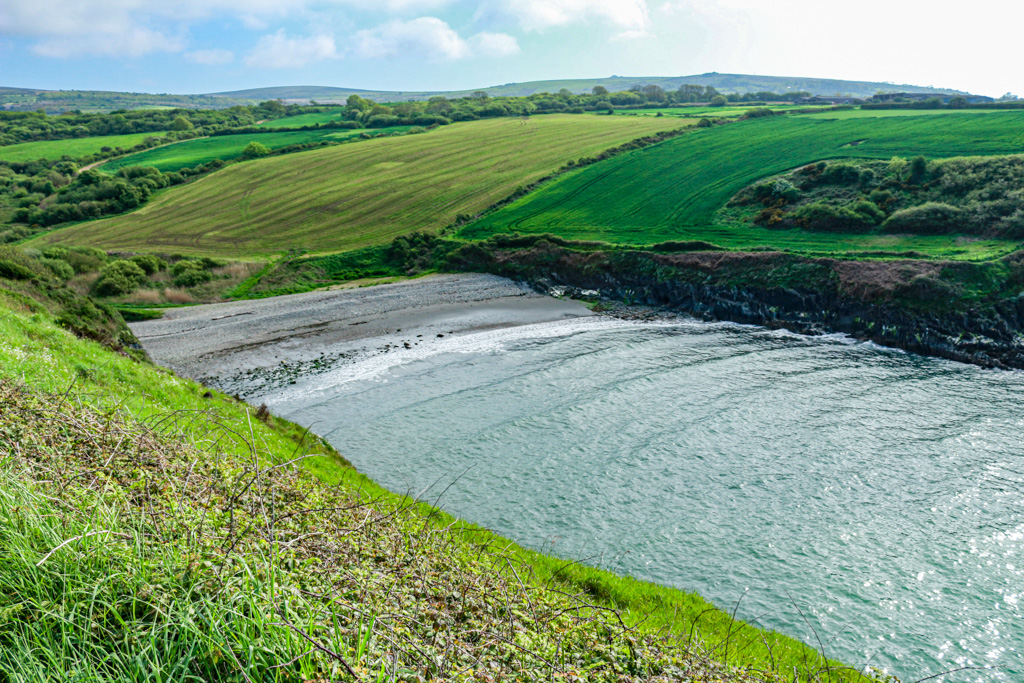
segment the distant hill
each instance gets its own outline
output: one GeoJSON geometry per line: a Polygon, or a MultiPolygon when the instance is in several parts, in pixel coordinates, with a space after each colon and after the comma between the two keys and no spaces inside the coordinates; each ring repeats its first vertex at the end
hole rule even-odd
{"type": "Polygon", "coordinates": [[[627,90],[632,87],[653,84],[668,90],[675,90],[684,84],[711,86],[726,94],[768,91],[780,93],[799,91],[806,91],[816,95],[842,95],[866,99],[880,92],[968,94],[954,89],[927,87],[879,82],[793,77],[783,77],[711,73],[673,77],[626,77],[614,76],[606,78],[538,81],[508,84],[461,91],[381,91],[313,86],[276,87],[228,92],[214,94],[220,97],[264,99],[280,99],[296,102],[306,102],[313,100],[324,102],[345,100],[351,93],[381,101],[417,100],[439,95],[450,97],[463,97],[482,90],[493,96],[525,96],[541,92],[557,92],[563,88],[575,93],[590,92],[595,86],[603,86],[610,91],[627,90]]]}
{"type": "Polygon", "coordinates": [[[52,113],[79,110],[85,112],[105,112],[120,109],[163,108],[220,109],[240,104],[250,104],[249,100],[232,97],[221,97],[210,95],[187,95],[132,93],[106,91],[44,90],[0,87],[0,110],[19,111],[43,110],[52,113]]]}
{"type": "Polygon", "coordinates": [[[778,93],[804,91],[817,95],[843,95],[865,99],[879,92],[934,93],[965,95],[970,93],[949,89],[864,81],[712,73],[672,77],[622,77],[524,82],[457,91],[386,91],[320,86],[290,86],[262,88],[207,94],[185,95],[108,92],[104,91],[46,90],[0,87],[0,109],[26,111],[42,109],[53,114],[71,110],[104,111],[153,107],[190,108],[223,108],[277,99],[290,103],[307,103],[313,100],[324,103],[341,103],[353,94],[383,102],[427,99],[432,96],[463,97],[482,90],[493,96],[524,96],[542,92],[557,92],[563,88],[575,93],[589,92],[596,86],[603,86],[610,91],[627,90],[632,87],[653,84],[672,91],[684,84],[711,86],[726,94],[766,91],[778,93]]]}

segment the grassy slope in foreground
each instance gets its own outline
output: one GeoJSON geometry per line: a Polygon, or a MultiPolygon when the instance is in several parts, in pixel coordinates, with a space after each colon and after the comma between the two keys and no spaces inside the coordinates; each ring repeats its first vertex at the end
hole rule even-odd
{"type": "MultiPolygon", "coordinates": [[[[246,146],[251,142],[258,142],[272,150],[298,144],[317,143],[323,141],[342,141],[353,138],[367,131],[359,130],[326,130],[290,131],[260,134],[223,135],[190,140],[125,156],[104,164],[100,169],[107,172],[130,166],[152,166],[164,172],[171,172],[193,167],[218,159],[229,161],[241,156],[246,146]]],[[[410,126],[374,130],[370,133],[406,132],[410,126]]]]}
{"type": "Polygon", "coordinates": [[[820,114],[745,121],[691,133],[643,150],[634,151],[568,174],[462,230],[462,237],[483,238],[500,232],[551,233],[568,238],[643,245],[670,240],[704,240],[729,248],[765,246],[829,254],[863,250],[911,250],[952,258],[978,258],[1001,253],[1013,247],[1009,243],[979,241],[959,245],[955,236],[919,237],[856,235],[770,230],[747,224],[719,224],[716,214],[734,194],[755,180],[818,160],[844,157],[883,158],[922,155],[935,158],[968,155],[1012,154],[1024,151],[1024,113],[1002,112],[984,116],[951,114],[943,116],[835,119],[820,114]]]}
{"type": "Polygon", "coordinates": [[[411,231],[439,229],[453,222],[459,214],[474,214],[575,158],[588,156],[647,134],[683,126],[687,122],[671,119],[555,115],[533,117],[528,123],[506,118],[450,125],[422,135],[382,139],[247,163],[219,171],[190,185],[165,192],[136,213],[62,229],[43,237],[45,243],[83,244],[108,248],[239,256],[275,254],[291,248],[322,252],[347,250],[383,243],[411,231]]]}
{"type": "MultiPolygon", "coordinates": [[[[44,311],[0,290],[0,482],[0,539],[11,552],[0,570],[0,607],[19,618],[0,622],[0,673],[16,668],[22,680],[42,681],[55,672],[98,680],[151,680],[158,669],[167,681],[194,674],[205,680],[240,680],[238,668],[257,680],[327,680],[348,680],[341,667],[283,624],[285,618],[359,667],[366,680],[390,680],[395,656],[411,681],[418,674],[434,680],[472,678],[475,667],[503,680],[538,680],[560,671],[579,671],[589,680],[677,680],[693,666],[710,666],[703,656],[792,675],[793,668],[816,670],[823,664],[812,649],[784,636],[741,625],[695,596],[533,553],[427,507],[390,494],[345,466],[316,438],[277,418],[261,423],[245,405],[152,366],[137,363],[58,328],[44,311]],[[329,453],[302,461],[302,470],[265,468],[306,454],[329,453]],[[645,623],[629,634],[603,605],[617,607],[625,624],[645,623]],[[295,657],[302,662],[290,668],[268,670],[295,657]],[[273,544],[262,541],[268,525],[276,529],[273,544]],[[655,636],[665,626],[683,640],[655,636]],[[38,398],[27,397],[12,385],[26,385],[38,398]],[[69,544],[47,556],[64,541],[102,532],[69,544]],[[704,648],[687,654],[682,645],[690,642],[704,648]],[[257,478],[253,457],[263,462],[263,473],[257,478]]],[[[744,681],[748,678],[726,673],[699,680],[744,681]]],[[[830,681],[860,678],[833,672],[830,681]]]]}
{"type": "Polygon", "coordinates": [[[59,140],[31,142],[0,147],[0,161],[21,162],[34,161],[42,158],[51,159],[59,159],[64,155],[76,158],[90,155],[100,152],[104,147],[129,149],[151,137],[162,137],[163,133],[155,132],[122,135],[102,136],[59,140]]]}

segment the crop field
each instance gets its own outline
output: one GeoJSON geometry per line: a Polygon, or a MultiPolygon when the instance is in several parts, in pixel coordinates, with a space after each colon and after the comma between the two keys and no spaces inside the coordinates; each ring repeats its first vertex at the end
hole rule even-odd
{"type": "Polygon", "coordinates": [[[343,111],[339,109],[338,111],[303,114],[275,119],[258,124],[258,127],[265,128],[295,128],[307,126],[323,124],[340,119],[343,111]]]}
{"type": "Polygon", "coordinates": [[[121,135],[105,136],[58,140],[31,142],[5,146],[0,146],[0,161],[20,162],[33,161],[43,158],[50,159],[58,159],[65,155],[75,158],[91,155],[101,151],[104,147],[129,149],[151,137],[162,137],[163,133],[156,132],[121,135]]]}
{"type": "Polygon", "coordinates": [[[370,130],[331,130],[291,131],[278,133],[226,135],[195,139],[148,150],[113,160],[100,167],[102,171],[113,172],[121,168],[133,166],[152,166],[163,172],[172,172],[206,163],[218,159],[228,161],[238,158],[250,142],[257,141],[272,150],[293,145],[324,141],[341,141],[357,137],[366,131],[372,134],[383,133],[405,132],[412,127],[405,126],[370,130]]]}
{"type": "Polygon", "coordinates": [[[1011,243],[965,240],[956,236],[903,238],[896,236],[814,234],[802,231],[771,230],[729,220],[719,212],[737,191],[757,180],[818,160],[848,157],[871,158],[910,157],[921,154],[933,158],[1024,153],[1024,112],[1001,112],[985,116],[963,115],[837,119],[799,116],[747,121],[701,130],[564,175],[514,203],[462,229],[461,236],[480,239],[499,232],[552,233],[567,238],[642,245],[671,240],[705,240],[731,249],[767,246],[821,253],[842,253],[860,250],[913,250],[946,257],[981,258],[1014,248],[1011,243]]]}
{"type": "Polygon", "coordinates": [[[1007,113],[1007,110],[989,109],[958,109],[954,110],[948,109],[926,110],[892,109],[867,110],[859,109],[852,109],[848,110],[826,111],[804,114],[817,118],[845,119],[864,118],[911,117],[942,115],[986,114],[999,113],[1007,113]]]}
{"type": "MultiPolygon", "coordinates": [[[[655,116],[659,114],[663,116],[725,118],[733,118],[741,116],[750,110],[756,108],[766,108],[776,111],[784,111],[802,110],[818,107],[803,105],[774,105],[730,104],[722,107],[704,106],[672,107],[645,109],[623,109],[614,111],[616,116],[655,116]]],[[[829,107],[819,107],[824,111],[829,107]]]]}
{"type": "Polygon", "coordinates": [[[435,230],[453,223],[459,214],[474,214],[574,159],[594,154],[639,137],[681,127],[691,121],[663,118],[589,117],[575,115],[549,115],[524,122],[510,117],[444,126],[428,134],[386,138],[255,161],[227,168],[188,185],[167,190],[136,213],[76,225],[50,233],[36,242],[84,244],[109,248],[236,256],[277,254],[292,248],[328,253],[385,243],[398,236],[417,230],[435,230]]]}

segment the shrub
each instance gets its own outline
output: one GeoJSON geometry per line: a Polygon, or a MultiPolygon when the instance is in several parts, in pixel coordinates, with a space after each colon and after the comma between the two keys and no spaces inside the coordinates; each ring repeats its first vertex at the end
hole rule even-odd
{"type": "Polygon", "coordinates": [[[852,186],[860,183],[861,175],[861,170],[858,166],[847,163],[837,163],[828,165],[820,176],[819,183],[826,184],[844,186],[852,186]]]}
{"type": "Polygon", "coordinates": [[[862,200],[857,202],[850,207],[853,211],[863,216],[871,221],[875,225],[881,224],[886,218],[886,214],[877,205],[870,201],[862,200]]]}
{"type": "Polygon", "coordinates": [[[140,285],[148,279],[145,272],[133,262],[125,260],[118,260],[105,265],[100,272],[100,276],[94,287],[96,293],[103,296],[113,296],[131,293],[140,285]]]}
{"type": "Polygon", "coordinates": [[[241,158],[246,159],[252,159],[265,156],[270,153],[270,149],[261,143],[256,141],[250,141],[244,149],[241,155],[241,158]]]}
{"type": "MultiPolygon", "coordinates": [[[[67,249],[67,253],[60,257],[71,265],[77,275],[100,269],[108,260],[106,253],[99,249],[88,247],[72,247],[67,249]]],[[[48,256],[48,252],[44,252],[44,256],[48,256]]]]}
{"type": "Polygon", "coordinates": [[[929,167],[927,159],[923,156],[916,156],[910,163],[910,171],[909,182],[916,184],[921,184],[926,180],[928,173],[929,167]]]}
{"type": "Polygon", "coordinates": [[[815,202],[800,207],[791,213],[791,217],[802,227],[809,230],[836,232],[858,232],[872,229],[877,223],[870,217],[846,207],[820,202],[815,202]]]}
{"type": "Polygon", "coordinates": [[[32,280],[36,278],[36,274],[29,268],[12,260],[4,259],[0,259],[0,278],[5,278],[15,280],[32,280]]]}
{"type": "Polygon", "coordinates": [[[171,270],[174,284],[178,287],[190,287],[207,282],[213,279],[213,275],[209,272],[208,267],[214,267],[220,263],[213,259],[188,259],[179,261],[172,266],[171,270]]]}
{"type": "Polygon", "coordinates": [[[746,111],[742,118],[747,119],[753,119],[771,117],[775,116],[775,112],[768,108],[754,108],[746,111]]]}
{"type": "Polygon", "coordinates": [[[935,202],[929,202],[918,206],[899,210],[892,214],[882,227],[885,231],[891,233],[942,234],[956,231],[962,216],[961,210],[951,205],[935,202]]]}
{"type": "Polygon", "coordinates": [[[70,280],[75,274],[74,270],[65,260],[44,257],[39,259],[39,263],[49,269],[59,280],[64,281],[70,280]]]}
{"type": "Polygon", "coordinates": [[[150,254],[137,254],[129,260],[144,271],[147,276],[151,276],[157,272],[166,268],[166,263],[160,258],[150,254]]]}

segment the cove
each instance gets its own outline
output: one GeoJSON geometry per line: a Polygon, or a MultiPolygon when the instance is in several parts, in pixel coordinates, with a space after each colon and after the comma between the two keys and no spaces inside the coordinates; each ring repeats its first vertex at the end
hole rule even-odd
{"type": "Polygon", "coordinates": [[[393,490],[419,492],[448,511],[534,548],[701,594],[742,617],[813,643],[822,640],[829,655],[858,666],[870,664],[910,681],[961,666],[988,667],[947,676],[946,681],[1017,681],[1024,676],[1024,451],[1022,445],[1024,373],[993,371],[859,343],[840,336],[806,337],[742,326],[681,320],[641,323],[598,317],[487,331],[405,351],[347,362],[284,387],[254,388],[249,399],[322,434],[366,474],[393,490]]]}

